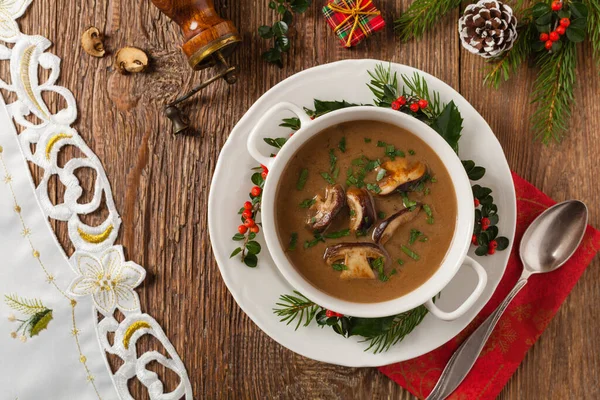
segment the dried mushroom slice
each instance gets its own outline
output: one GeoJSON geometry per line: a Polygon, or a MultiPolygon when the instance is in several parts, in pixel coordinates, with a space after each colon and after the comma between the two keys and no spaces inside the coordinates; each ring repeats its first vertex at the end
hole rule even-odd
{"type": "Polygon", "coordinates": [[[386,252],[376,244],[360,242],[358,243],[343,243],[333,246],[327,248],[324,254],[324,259],[329,266],[338,263],[343,263],[347,269],[343,270],[339,277],[342,279],[375,279],[375,275],[368,261],[384,257],[386,264],[389,258],[386,252]]]}
{"type": "Polygon", "coordinates": [[[350,188],[346,193],[347,203],[350,209],[350,229],[352,232],[368,230],[376,221],[376,214],[372,196],[366,189],[350,188]]]}
{"type": "Polygon", "coordinates": [[[392,161],[387,161],[382,164],[380,168],[385,170],[386,174],[382,180],[377,183],[380,189],[378,195],[388,195],[396,190],[405,191],[409,189],[410,185],[419,181],[427,174],[427,166],[423,163],[419,161],[413,162],[412,163],[405,158],[397,158],[392,161]]]}
{"type": "Polygon", "coordinates": [[[324,231],[332,222],[335,217],[346,204],[346,199],[345,192],[342,186],[338,184],[327,186],[325,192],[325,199],[318,195],[315,198],[315,202],[310,209],[312,211],[309,215],[306,222],[308,228],[313,231],[324,231]]]}
{"type": "Polygon", "coordinates": [[[372,238],[375,242],[383,245],[388,241],[399,227],[415,219],[422,207],[422,204],[418,203],[413,210],[406,208],[392,215],[379,223],[375,228],[373,232],[372,238]]]}

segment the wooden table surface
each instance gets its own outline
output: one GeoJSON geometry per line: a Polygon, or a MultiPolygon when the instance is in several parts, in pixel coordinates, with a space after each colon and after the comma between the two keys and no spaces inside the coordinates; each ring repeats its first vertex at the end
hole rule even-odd
{"type": "MultiPolygon", "coordinates": [[[[275,21],[267,1],[215,0],[217,9],[238,26],[244,43],[231,60],[239,69],[239,82],[231,87],[219,81],[189,106],[193,121],[203,129],[200,137],[173,137],[160,109],[165,102],[209,76],[210,72],[192,73],[179,49],[180,30],[146,0],[36,0],[20,21],[24,33],[41,34],[54,42],[53,52],[62,58],[62,73],[59,83],[74,92],[81,115],[75,127],[104,164],[123,221],[120,242],[125,246],[127,257],[148,269],[148,277],[139,291],[143,308],[160,322],[187,366],[196,399],[313,399],[322,398],[409,399],[411,395],[375,369],[354,369],[327,365],[298,356],[274,342],[242,313],[222,281],[211,249],[207,227],[207,203],[210,181],[220,150],[234,125],[259,96],[286,77],[310,67],[342,59],[372,58],[408,64],[435,75],[459,91],[485,117],[502,144],[512,169],[557,200],[576,198],[588,203],[592,225],[600,226],[600,192],[598,188],[600,137],[596,130],[600,119],[600,84],[589,45],[579,45],[576,99],[570,132],[561,145],[544,146],[534,141],[527,125],[533,111],[529,98],[535,70],[520,69],[518,77],[497,91],[482,86],[484,60],[462,50],[456,33],[457,9],[419,42],[400,43],[393,34],[392,19],[408,6],[409,1],[377,1],[389,26],[354,50],[342,49],[319,11],[323,1],[317,1],[296,23],[290,52],[281,70],[260,60],[267,45],[256,33],[258,26],[275,21]],[[126,44],[146,49],[153,59],[150,72],[134,76],[120,76],[111,65],[113,53],[126,44]],[[106,44],[111,54],[103,59],[90,58],[79,46],[80,34],[91,24],[107,34],[106,44]]],[[[597,257],[573,290],[568,299],[500,395],[500,399],[600,399],[600,291],[600,263],[597,257]]],[[[56,225],[62,243],[68,241],[65,225],[56,225]]],[[[137,398],[146,398],[139,384],[132,385],[137,398]]],[[[62,196],[62,187],[52,188],[56,198],[62,196]]],[[[90,175],[83,174],[84,181],[91,186],[90,175]]],[[[92,222],[98,218],[92,215],[85,220],[92,222]]]]}

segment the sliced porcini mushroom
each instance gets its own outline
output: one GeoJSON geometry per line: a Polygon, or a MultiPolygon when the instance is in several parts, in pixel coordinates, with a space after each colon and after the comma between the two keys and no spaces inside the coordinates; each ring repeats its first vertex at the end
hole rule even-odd
{"type": "Polygon", "coordinates": [[[115,65],[119,72],[122,74],[143,72],[148,65],[149,61],[147,54],[143,50],[133,47],[124,47],[117,52],[115,56],[115,65]]]}
{"type": "Polygon", "coordinates": [[[416,218],[423,206],[418,202],[414,209],[406,208],[392,215],[379,223],[375,228],[372,235],[372,238],[375,242],[383,245],[389,240],[397,229],[416,218]]]}
{"type": "Polygon", "coordinates": [[[413,162],[408,161],[406,158],[397,158],[394,160],[385,162],[379,167],[386,170],[386,174],[382,180],[377,183],[380,189],[379,195],[388,195],[396,190],[405,191],[409,189],[410,185],[419,181],[427,174],[427,166],[423,163],[419,161],[413,162]]]}
{"type": "Polygon", "coordinates": [[[384,258],[385,262],[389,261],[389,256],[382,248],[375,244],[371,243],[360,242],[358,243],[343,243],[333,246],[327,248],[324,254],[324,259],[329,266],[338,263],[343,263],[347,269],[343,270],[339,277],[342,279],[375,279],[375,275],[368,261],[380,258],[384,258]]]}
{"type": "Polygon", "coordinates": [[[351,188],[347,190],[346,195],[347,203],[350,209],[350,229],[352,232],[368,230],[376,221],[376,215],[374,203],[371,194],[365,189],[351,188]]]}
{"type": "Polygon", "coordinates": [[[346,204],[346,197],[345,192],[342,186],[338,184],[327,186],[325,192],[325,199],[318,194],[315,198],[315,202],[311,207],[312,212],[309,215],[306,223],[308,228],[314,231],[324,231],[332,222],[335,217],[346,204]]]}
{"type": "Polygon", "coordinates": [[[86,53],[94,57],[98,57],[99,58],[105,56],[105,49],[102,41],[104,37],[96,27],[90,27],[83,33],[81,39],[81,43],[82,47],[86,53]]]}

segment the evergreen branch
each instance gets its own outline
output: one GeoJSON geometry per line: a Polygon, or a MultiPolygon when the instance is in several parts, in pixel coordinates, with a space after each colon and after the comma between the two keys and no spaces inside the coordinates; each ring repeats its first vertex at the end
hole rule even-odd
{"type": "Polygon", "coordinates": [[[40,300],[36,299],[32,300],[20,297],[15,294],[5,295],[5,303],[12,309],[23,313],[27,315],[33,315],[39,312],[43,311],[47,309],[40,300]]]}
{"type": "Polygon", "coordinates": [[[401,41],[407,41],[413,38],[419,38],[437,22],[451,10],[460,6],[461,0],[415,0],[409,7],[394,23],[394,28],[401,41]]]}
{"type": "Polygon", "coordinates": [[[503,81],[508,81],[512,74],[516,73],[519,67],[527,58],[532,53],[531,44],[535,39],[534,36],[536,32],[534,24],[528,23],[523,29],[517,38],[512,49],[499,57],[490,60],[486,75],[484,79],[484,83],[497,89],[503,81]]]}
{"type": "Polygon", "coordinates": [[[293,292],[298,296],[290,295],[281,295],[279,303],[275,304],[281,308],[274,308],[273,311],[277,316],[282,317],[279,322],[284,322],[288,325],[297,319],[295,330],[299,328],[301,324],[306,327],[311,323],[318,311],[322,308],[311,301],[299,292],[295,291],[293,292]]]}
{"type": "Polygon", "coordinates": [[[397,89],[398,85],[397,73],[395,71],[392,75],[391,68],[391,63],[389,63],[387,69],[381,64],[377,64],[374,71],[367,71],[372,80],[367,85],[372,92],[376,97],[374,100],[377,106],[381,106],[382,103],[385,96],[385,87],[390,86],[397,89]]]}
{"type": "Polygon", "coordinates": [[[427,315],[428,310],[422,305],[414,309],[398,315],[395,317],[389,329],[376,335],[370,337],[366,336],[364,342],[369,342],[369,345],[365,351],[372,350],[375,354],[388,351],[390,347],[401,341],[417,327],[427,315]]]}
{"type": "Polygon", "coordinates": [[[557,54],[547,53],[542,54],[538,59],[539,74],[534,84],[534,89],[531,102],[537,104],[537,108],[532,117],[532,128],[537,137],[546,145],[553,140],[559,143],[567,128],[573,102],[574,102],[573,87],[575,83],[576,51],[575,43],[567,42],[561,51],[557,54]]]}
{"type": "Polygon", "coordinates": [[[415,72],[412,77],[405,75],[401,75],[404,83],[403,93],[407,87],[410,93],[411,94],[419,98],[427,100],[429,104],[426,110],[422,110],[427,113],[429,117],[433,119],[441,113],[442,106],[440,100],[439,92],[435,91],[432,97],[425,78],[416,72],[415,72]]]}
{"type": "Polygon", "coordinates": [[[589,36],[589,42],[591,43],[595,60],[598,66],[600,67],[600,0],[584,0],[584,2],[587,6],[588,10],[587,23],[587,32],[589,36]]]}

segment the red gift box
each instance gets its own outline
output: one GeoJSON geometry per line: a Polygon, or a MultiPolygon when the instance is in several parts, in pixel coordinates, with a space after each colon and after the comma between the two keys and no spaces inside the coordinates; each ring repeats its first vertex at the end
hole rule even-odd
{"type": "Polygon", "coordinates": [[[322,9],[328,23],[339,38],[343,46],[348,47],[354,46],[373,33],[382,29],[385,27],[385,22],[381,15],[380,11],[374,6],[371,0],[332,0],[322,9]]]}

